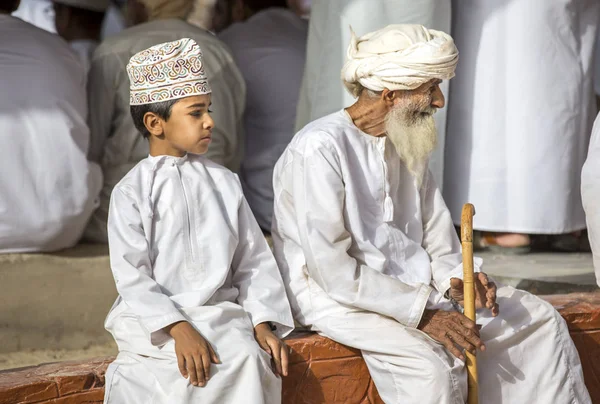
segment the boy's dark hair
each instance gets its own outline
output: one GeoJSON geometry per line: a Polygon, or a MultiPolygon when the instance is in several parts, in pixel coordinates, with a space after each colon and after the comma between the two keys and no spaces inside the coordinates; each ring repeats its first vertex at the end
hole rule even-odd
{"type": "Polygon", "coordinates": [[[176,99],[166,101],[139,105],[130,105],[130,112],[136,129],[141,133],[144,138],[149,138],[150,133],[145,126],[144,121],[144,115],[148,112],[152,112],[167,122],[170,117],[173,105],[180,100],[176,99]]]}

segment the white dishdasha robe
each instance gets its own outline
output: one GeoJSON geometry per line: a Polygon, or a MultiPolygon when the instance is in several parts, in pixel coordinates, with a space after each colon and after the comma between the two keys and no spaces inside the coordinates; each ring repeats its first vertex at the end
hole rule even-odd
{"type": "Polygon", "coordinates": [[[0,14],[0,246],[0,253],[49,252],[72,247],[79,241],[94,210],[98,207],[103,178],[100,166],[88,160],[87,155],[90,145],[90,132],[86,124],[87,109],[84,70],[66,42],[59,37],[12,16],[0,14]]]}
{"type": "Polygon", "coordinates": [[[444,177],[444,195],[455,223],[459,224],[463,203],[470,202],[478,207],[475,228],[483,231],[537,234],[564,234],[584,229],[586,225],[580,191],[581,170],[584,163],[596,107],[593,85],[594,75],[594,49],[600,18],[600,3],[596,0],[503,0],[497,1],[453,0],[453,35],[460,54],[456,77],[451,80],[446,139],[444,177]]]}
{"type": "Polygon", "coordinates": [[[581,180],[582,184],[581,191],[583,204],[585,211],[589,239],[593,254],[594,267],[596,272],[596,277],[598,285],[600,286],[600,114],[598,114],[593,129],[587,159],[583,167],[581,180]]]}
{"type": "MultiPolygon", "coordinates": [[[[345,111],[339,111],[310,124],[297,134],[276,165],[274,177],[275,205],[272,231],[276,258],[282,273],[296,321],[334,340],[361,350],[380,395],[386,403],[463,404],[466,400],[466,374],[463,362],[454,357],[440,344],[417,329],[425,308],[453,310],[443,295],[449,288],[451,277],[462,278],[462,261],[459,241],[448,210],[430,172],[419,189],[387,137],[372,137],[357,128],[345,111]]],[[[584,385],[581,364],[565,322],[550,304],[528,293],[501,286],[498,290],[499,317],[493,319],[485,309],[478,314],[478,323],[483,325],[481,333],[487,349],[479,354],[480,401],[488,404],[511,403],[548,403],[559,404],[590,403],[590,397],[584,385]]],[[[481,267],[481,259],[475,259],[477,270],[481,267]]]]}
{"type": "Polygon", "coordinates": [[[271,371],[269,355],[260,348],[254,338],[253,327],[260,323],[270,321],[276,326],[276,334],[283,338],[294,326],[281,277],[272,254],[242,194],[241,186],[235,174],[203,157],[191,154],[184,157],[159,156],[145,158],[116,185],[111,198],[108,227],[111,266],[119,295],[106,320],[105,326],[115,338],[120,354],[107,370],[105,403],[258,403],[281,403],[281,380],[271,371]],[[173,339],[162,329],[178,321],[189,321],[213,347],[223,364],[211,365],[211,377],[205,387],[195,387],[179,373],[173,339]]]}

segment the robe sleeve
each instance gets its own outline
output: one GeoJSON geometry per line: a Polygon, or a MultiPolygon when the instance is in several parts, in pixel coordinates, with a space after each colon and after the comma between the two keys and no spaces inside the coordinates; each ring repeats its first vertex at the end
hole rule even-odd
{"type": "Polygon", "coordinates": [[[140,211],[133,192],[116,186],[112,194],[109,211],[108,222],[108,231],[109,251],[111,268],[119,295],[137,316],[140,323],[151,343],[156,346],[164,345],[171,337],[162,328],[179,321],[187,320],[153,278],[152,264],[149,255],[149,246],[143,228],[140,211]]]}
{"type": "Polygon", "coordinates": [[[90,145],[88,153],[88,159],[93,162],[100,163],[103,155],[104,145],[110,134],[112,121],[112,113],[115,103],[117,89],[115,79],[115,74],[121,70],[116,56],[112,55],[107,55],[100,57],[93,57],[88,75],[87,89],[89,110],[88,123],[90,130],[90,145]]]}
{"type": "MultiPolygon", "coordinates": [[[[443,295],[450,287],[450,278],[463,278],[462,257],[460,242],[449,211],[443,199],[441,192],[434,179],[432,174],[429,170],[424,180],[421,192],[422,203],[423,237],[422,246],[430,256],[433,279],[431,284],[443,295]]],[[[480,272],[481,258],[474,258],[474,268],[476,272],[480,272]]]]}
{"type": "Polygon", "coordinates": [[[275,260],[264,236],[254,217],[246,200],[242,197],[238,218],[238,227],[239,242],[232,261],[233,279],[233,284],[239,291],[238,302],[248,314],[254,326],[268,321],[276,324],[275,333],[281,338],[289,334],[294,328],[294,323],[282,278],[275,260]]]}
{"type": "Polygon", "coordinates": [[[344,207],[346,194],[337,152],[327,144],[293,157],[292,163],[293,203],[296,211],[299,236],[306,260],[308,274],[332,299],[342,304],[378,313],[395,319],[400,323],[410,327],[417,327],[421,318],[432,289],[429,284],[409,284],[387,275],[359,262],[348,252],[353,244],[352,237],[345,227],[344,207]]]}

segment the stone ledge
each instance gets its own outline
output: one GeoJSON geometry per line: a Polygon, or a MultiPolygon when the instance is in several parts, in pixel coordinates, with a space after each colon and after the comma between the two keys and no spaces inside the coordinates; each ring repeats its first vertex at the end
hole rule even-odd
{"type": "Polygon", "coordinates": [[[114,358],[97,358],[90,361],[54,363],[31,367],[4,371],[0,371],[0,404],[53,403],[67,404],[102,403],[104,388],[104,376],[106,369],[114,358]]]}
{"type": "MultiPolygon", "coordinates": [[[[296,404],[346,403],[351,404],[382,404],[359,351],[336,343],[312,333],[296,332],[286,341],[292,350],[290,361],[290,375],[283,381],[283,404],[296,404]]],[[[88,361],[55,363],[0,372],[0,404],[52,403],[63,404],[102,403],[104,387],[104,373],[112,358],[100,358],[88,361]]],[[[555,306],[568,323],[571,334],[581,357],[586,383],[594,402],[600,403],[600,292],[596,292],[542,297],[555,306]]]]}

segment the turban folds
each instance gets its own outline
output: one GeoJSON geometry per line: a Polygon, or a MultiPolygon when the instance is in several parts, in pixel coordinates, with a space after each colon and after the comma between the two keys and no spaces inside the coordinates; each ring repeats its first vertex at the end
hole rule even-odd
{"type": "Polygon", "coordinates": [[[390,25],[378,31],[369,33],[359,38],[352,31],[352,38],[347,53],[347,61],[342,70],[342,78],[346,87],[350,93],[357,97],[361,86],[374,91],[381,91],[386,88],[390,90],[412,90],[433,79],[449,79],[453,77],[458,60],[458,51],[451,36],[440,31],[430,30],[421,25],[401,24],[390,25]]]}

